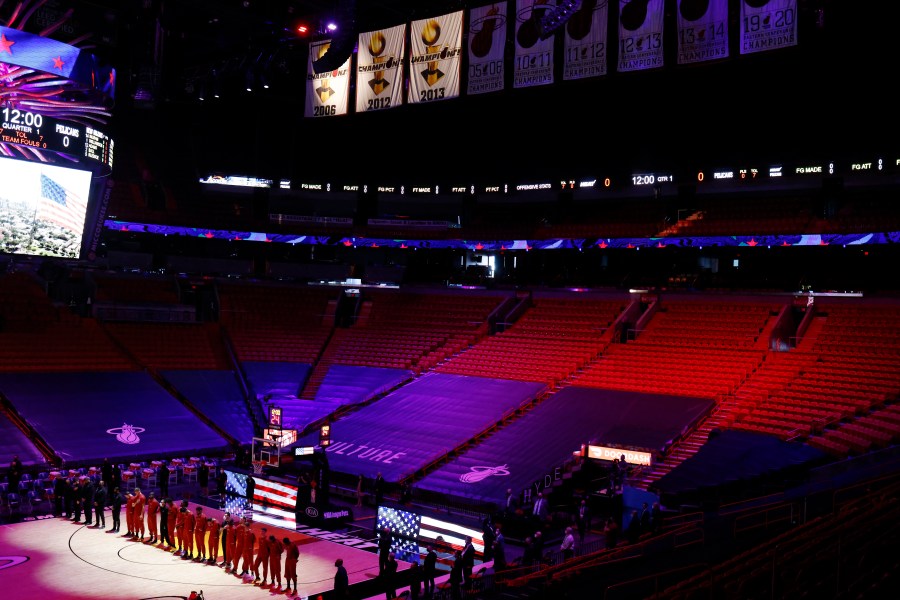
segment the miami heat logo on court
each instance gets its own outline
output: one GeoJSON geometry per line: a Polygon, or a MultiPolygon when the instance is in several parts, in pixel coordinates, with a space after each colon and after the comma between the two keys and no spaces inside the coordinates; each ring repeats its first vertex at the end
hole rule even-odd
{"type": "Polygon", "coordinates": [[[0,570],[11,568],[24,563],[28,561],[30,557],[24,556],[0,556],[0,570]]]}
{"type": "Polygon", "coordinates": [[[112,435],[115,435],[117,440],[122,443],[131,445],[140,443],[140,438],[137,434],[145,432],[145,428],[137,427],[124,423],[121,427],[109,429],[106,432],[112,435]]]}
{"type": "Polygon", "coordinates": [[[491,476],[506,476],[510,474],[509,470],[507,469],[508,465],[504,464],[505,465],[492,467],[486,466],[476,466],[470,467],[470,472],[464,474],[459,477],[459,480],[464,483],[477,483],[491,476]]]}

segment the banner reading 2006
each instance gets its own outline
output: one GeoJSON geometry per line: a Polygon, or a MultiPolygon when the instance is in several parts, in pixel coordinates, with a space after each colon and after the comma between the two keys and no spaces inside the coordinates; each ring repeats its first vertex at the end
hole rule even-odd
{"type": "Polygon", "coordinates": [[[401,105],[403,94],[403,63],[405,56],[405,24],[386,29],[360,33],[358,41],[356,94],[356,112],[368,112],[392,108],[401,105]]]}
{"type": "Polygon", "coordinates": [[[337,70],[316,74],[311,64],[322,57],[330,49],[331,39],[311,43],[307,68],[307,90],[304,117],[311,117],[346,115],[348,108],[349,85],[350,79],[350,57],[337,70]]]}
{"type": "Polygon", "coordinates": [[[460,75],[463,11],[411,22],[410,37],[410,91],[408,99],[409,103],[422,103],[458,97],[460,93],[460,75]]]}

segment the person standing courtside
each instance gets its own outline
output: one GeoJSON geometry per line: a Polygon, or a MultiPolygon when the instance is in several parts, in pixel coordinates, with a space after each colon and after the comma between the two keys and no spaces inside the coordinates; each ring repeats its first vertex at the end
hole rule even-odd
{"type": "MultiPolygon", "coordinates": [[[[115,488],[111,487],[113,471],[113,467],[111,462],[105,457],[100,469],[101,475],[101,480],[107,484],[107,490],[110,491],[115,488]]],[[[107,494],[106,502],[107,502],[106,506],[110,506],[110,501],[109,494],[107,494]]]]}
{"type": "Polygon", "coordinates": [[[252,571],[255,557],[255,547],[257,544],[256,535],[253,529],[252,524],[248,521],[245,529],[244,538],[242,565],[240,571],[241,578],[247,575],[252,571]]]}
{"type": "Polygon", "coordinates": [[[130,538],[134,536],[133,509],[135,498],[133,492],[127,492],[125,495],[125,501],[126,537],[130,538]]]}
{"type": "Polygon", "coordinates": [[[435,589],[436,565],[437,556],[435,551],[433,545],[429,545],[423,563],[424,594],[426,598],[430,598],[434,595],[435,589]]]}
{"type": "Polygon", "coordinates": [[[163,460],[157,472],[157,478],[160,491],[160,495],[164,498],[169,496],[169,483],[170,471],[166,462],[163,460]]]}
{"type": "Polygon", "coordinates": [[[223,519],[220,528],[221,541],[223,560],[218,566],[223,567],[227,566],[229,559],[228,557],[231,532],[231,525],[232,525],[230,512],[224,512],[223,519]]]}
{"type": "Polygon", "coordinates": [[[216,565],[217,561],[219,546],[220,535],[219,530],[219,523],[214,517],[210,517],[207,521],[207,531],[208,535],[207,546],[207,564],[216,565]]]}
{"type": "Polygon", "coordinates": [[[284,572],[286,587],[284,593],[289,594],[297,595],[297,565],[299,558],[299,550],[296,543],[286,536],[282,541],[284,546],[285,558],[284,572]],[[290,590],[293,582],[293,592],[290,590]]]}
{"type": "Polygon", "coordinates": [[[269,559],[269,547],[266,527],[262,527],[260,531],[257,556],[253,566],[254,579],[254,583],[265,587],[268,577],[269,559]]]}
{"type": "Polygon", "coordinates": [[[182,558],[186,560],[193,560],[194,550],[194,531],[196,523],[194,514],[193,514],[186,505],[183,509],[184,511],[184,540],[185,552],[182,558]]]}
{"type": "Polygon", "coordinates": [[[471,537],[467,536],[465,539],[465,544],[462,553],[463,562],[462,563],[464,586],[468,591],[472,586],[472,580],[475,557],[475,549],[471,537]]]}
{"type": "Polygon", "coordinates": [[[206,552],[206,532],[207,518],[203,511],[203,506],[197,506],[196,510],[194,530],[195,543],[195,547],[197,551],[194,560],[198,561],[205,562],[206,558],[205,554],[206,552]]]}
{"type": "Polygon", "coordinates": [[[160,503],[159,510],[159,540],[160,544],[164,544],[168,547],[172,545],[169,535],[169,519],[170,503],[169,499],[164,497],[160,503]]]}
{"type": "Polygon", "coordinates": [[[335,562],[336,572],[335,572],[333,588],[333,596],[338,599],[349,599],[349,577],[345,567],[343,565],[343,558],[338,558],[335,562]]]}
{"type": "Polygon", "coordinates": [[[140,488],[136,487],[134,492],[133,513],[134,540],[143,540],[145,533],[145,515],[144,513],[146,498],[140,488]]]}
{"type": "Polygon", "coordinates": [[[125,500],[118,487],[117,487],[112,490],[110,504],[111,508],[112,524],[112,528],[108,531],[117,533],[120,532],[121,520],[121,512],[123,504],[125,500]]]}
{"type": "Polygon", "coordinates": [[[177,509],[176,514],[175,530],[176,538],[177,546],[176,555],[184,556],[185,542],[184,544],[185,533],[184,529],[185,525],[185,515],[187,512],[186,506],[182,506],[177,509]]]}
{"type": "Polygon", "coordinates": [[[158,523],[160,504],[158,500],[155,496],[155,492],[151,491],[147,503],[147,519],[149,535],[148,544],[155,544],[158,540],[158,532],[159,528],[158,523]]]}
{"type": "Polygon", "coordinates": [[[93,521],[93,512],[94,506],[93,502],[94,494],[94,485],[88,478],[82,479],[82,504],[84,509],[85,521],[85,525],[90,526],[93,521]]]}
{"type": "Polygon", "coordinates": [[[277,586],[273,592],[280,593],[282,586],[282,570],[281,559],[284,549],[282,543],[273,535],[269,535],[269,567],[272,584],[277,586]]]}
{"type": "Polygon", "coordinates": [[[240,573],[239,569],[242,558],[243,559],[245,536],[247,527],[246,518],[242,516],[237,525],[233,529],[232,533],[234,536],[234,551],[230,557],[231,573],[238,577],[240,573]]]}
{"type": "Polygon", "coordinates": [[[376,510],[383,503],[386,484],[385,480],[381,472],[378,472],[376,477],[373,483],[373,487],[375,502],[376,510]]]}
{"type": "Polygon", "coordinates": [[[175,549],[177,544],[176,532],[178,516],[178,511],[173,501],[168,497],[166,500],[166,505],[168,510],[167,521],[167,532],[168,536],[167,541],[168,545],[167,549],[175,549]]]}
{"type": "Polygon", "coordinates": [[[384,571],[390,553],[392,542],[392,537],[390,529],[387,527],[383,527],[379,535],[378,543],[379,574],[384,571]]]}
{"type": "Polygon", "coordinates": [[[94,493],[93,502],[95,515],[94,522],[94,528],[101,528],[105,529],[105,510],[107,502],[107,498],[106,481],[100,481],[94,493]]]}

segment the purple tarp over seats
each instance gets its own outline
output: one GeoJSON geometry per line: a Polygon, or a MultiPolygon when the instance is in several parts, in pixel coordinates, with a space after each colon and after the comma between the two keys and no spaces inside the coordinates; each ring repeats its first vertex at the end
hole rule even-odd
{"type": "Polygon", "coordinates": [[[167,370],[161,374],[196,407],[219,427],[241,443],[250,444],[254,435],[253,423],[234,372],[225,370],[167,370]]]}
{"type": "Polygon", "coordinates": [[[309,425],[333,413],[343,406],[364,402],[410,378],[412,374],[409,370],[337,365],[330,367],[313,401],[301,399],[295,396],[272,396],[269,401],[283,409],[285,426],[302,431],[309,425]]]}
{"type": "MultiPolygon", "coordinates": [[[[538,395],[546,387],[543,383],[511,381],[497,379],[430,373],[332,424],[332,445],[326,449],[331,471],[365,475],[371,479],[380,471],[387,481],[394,481],[417,470],[497,423],[522,404],[538,395]]],[[[299,445],[317,445],[317,433],[301,439],[299,445]]]]}
{"type": "MultiPolygon", "coordinates": [[[[23,432],[5,415],[0,415],[0,456],[4,457],[4,461],[10,462],[13,456],[18,455],[23,465],[43,465],[45,461],[43,456],[23,432]]],[[[4,466],[8,466],[5,462],[4,466]]]]}
{"type": "Polygon", "coordinates": [[[335,402],[342,404],[354,404],[363,402],[396,386],[412,377],[412,372],[405,369],[398,369],[358,366],[340,365],[333,365],[329,369],[315,396],[316,402],[322,401],[335,402]]]}
{"type": "Polygon", "coordinates": [[[788,442],[767,434],[737,430],[724,430],[711,433],[706,443],[692,456],[655,482],[653,488],[660,493],[665,505],[673,508],[684,503],[696,503],[721,486],[738,482],[742,485],[757,477],[772,476],[795,467],[806,468],[829,459],[828,455],[817,449],[802,443],[788,442]]]}
{"type": "Polygon", "coordinates": [[[248,361],[241,364],[246,377],[248,385],[253,393],[259,398],[266,396],[294,396],[298,395],[308,376],[311,369],[311,365],[304,363],[278,362],[266,362],[248,361]]]}
{"type": "Polygon", "coordinates": [[[551,475],[585,443],[593,442],[612,443],[658,449],[711,407],[711,400],[674,396],[660,396],[573,386],[561,390],[484,440],[464,452],[456,459],[440,467],[415,484],[417,488],[490,502],[501,502],[508,487],[519,492],[530,488],[532,496],[544,485],[546,476],[551,475]]]}
{"type": "Polygon", "coordinates": [[[30,373],[0,374],[0,388],[17,410],[65,461],[99,461],[106,457],[113,459],[117,457],[191,455],[227,448],[227,442],[145,373],[127,372],[95,372],[91,373],[30,373]]]}

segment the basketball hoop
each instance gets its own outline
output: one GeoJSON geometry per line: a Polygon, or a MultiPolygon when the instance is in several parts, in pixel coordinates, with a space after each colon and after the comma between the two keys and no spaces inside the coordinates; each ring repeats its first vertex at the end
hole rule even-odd
{"type": "Polygon", "coordinates": [[[252,462],[253,472],[258,475],[262,473],[265,465],[267,464],[266,461],[262,461],[254,460],[252,462]]]}

